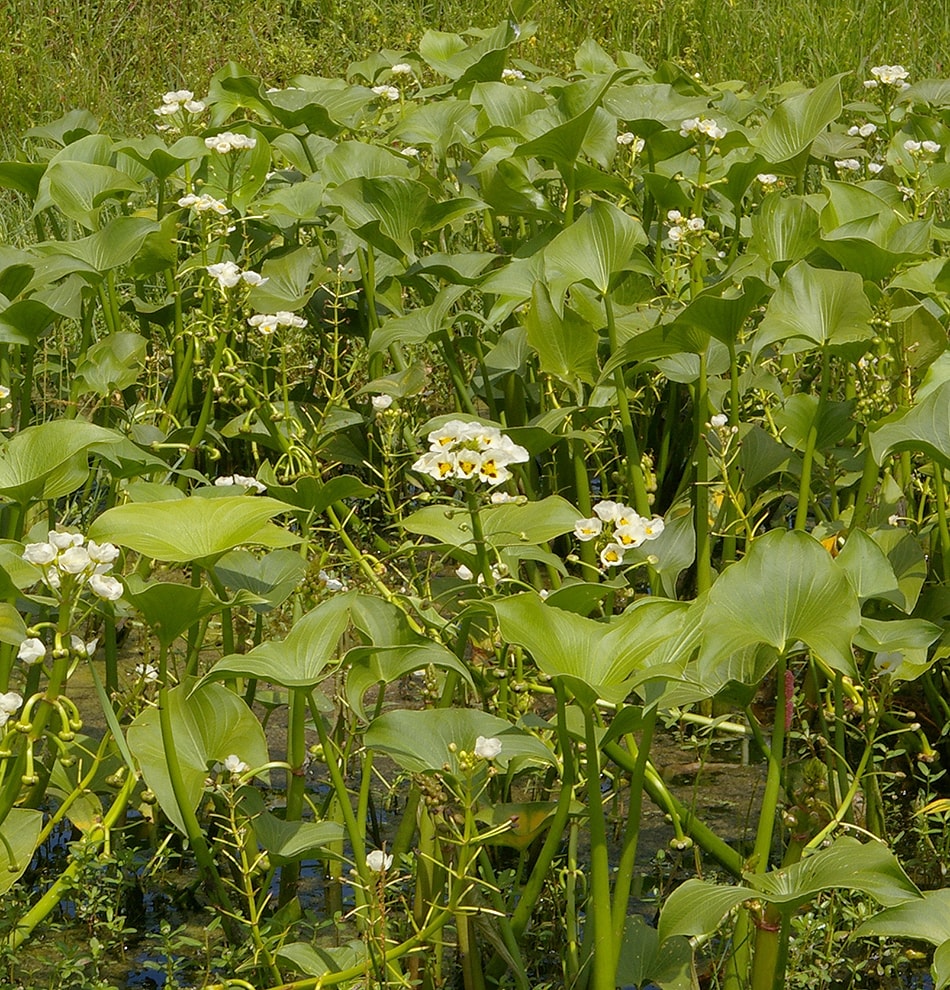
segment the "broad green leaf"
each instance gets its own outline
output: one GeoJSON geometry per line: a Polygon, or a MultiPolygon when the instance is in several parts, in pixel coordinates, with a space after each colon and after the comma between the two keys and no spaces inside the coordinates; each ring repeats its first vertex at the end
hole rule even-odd
{"type": "Polygon", "coordinates": [[[922,675],[932,664],[937,656],[928,659],[928,647],[941,636],[943,627],[919,618],[884,621],[863,617],[861,628],[854,638],[855,645],[874,655],[874,666],[878,672],[889,674],[893,680],[911,681],[922,675]]]}
{"type": "Polygon", "coordinates": [[[631,915],[626,918],[623,941],[620,947],[616,980],[618,985],[644,987],[651,985],[661,986],[665,990],[694,990],[696,984],[693,974],[693,952],[688,940],[683,937],[676,937],[661,942],[659,932],[638,915],[631,915]]]}
{"type": "Polygon", "coordinates": [[[202,139],[196,136],[184,136],[169,147],[157,134],[143,138],[127,140],[115,145],[115,151],[137,162],[159,179],[163,181],[188,162],[193,162],[208,156],[210,152],[202,139]]]}
{"type": "Polygon", "coordinates": [[[771,194],[765,197],[759,209],[751,218],[752,235],[749,241],[748,250],[758,254],[771,266],[781,263],[795,263],[807,257],[818,247],[820,241],[818,213],[804,197],[771,194]]]}
{"type": "Polygon", "coordinates": [[[847,437],[854,429],[855,400],[837,402],[828,400],[822,403],[817,395],[805,393],[796,393],[788,398],[774,414],[774,422],[780,433],[782,441],[799,452],[805,451],[812,426],[817,429],[815,448],[820,451],[832,447],[847,437]]]}
{"type": "MultiPolygon", "coordinates": [[[[524,504],[510,503],[486,506],[480,510],[482,524],[486,541],[493,546],[499,548],[542,543],[571,531],[579,517],[577,510],[559,496],[549,496],[545,499],[524,504]]],[[[461,548],[473,548],[470,518],[467,509],[436,506],[426,506],[403,520],[403,526],[408,532],[433,538],[442,543],[461,548]]]]}
{"type": "Polygon", "coordinates": [[[0,188],[10,188],[23,193],[31,200],[35,200],[38,194],[41,179],[45,173],[47,167],[46,163],[42,163],[11,161],[0,161],[0,188]]]}
{"type": "Polygon", "coordinates": [[[779,345],[788,353],[824,346],[833,346],[868,340],[874,335],[870,323],[874,313],[865,293],[861,276],[855,273],[813,268],[803,261],[797,263],[788,270],[770,301],[753,341],[753,351],[756,356],[767,346],[779,345]]]}
{"type": "MultiPolygon", "coordinates": [[[[7,602],[0,602],[0,643],[18,647],[27,637],[27,630],[25,622],[17,609],[11,604],[7,602]]],[[[7,577],[4,571],[3,578],[7,577]]]]}
{"type": "Polygon", "coordinates": [[[43,826],[43,813],[37,810],[22,808],[14,808],[9,811],[0,828],[4,841],[0,843],[0,894],[4,893],[16,883],[29,866],[36,850],[36,843],[43,826]]]}
{"type": "Polygon", "coordinates": [[[89,229],[97,228],[100,211],[107,200],[113,198],[123,198],[131,192],[142,192],[142,186],[130,176],[109,165],[70,161],[62,161],[51,164],[44,179],[49,182],[49,196],[53,203],[67,216],[89,229]]]}
{"type": "Polygon", "coordinates": [[[557,808],[557,802],[522,802],[516,803],[495,804],[477,813],[476,818],[493,828],[508,824],[510,828],[484,841],[486,845],[501,845],[520,850],[527,849],[535,839],[545,832],[557,808]]]}
{"type": "MultiPolygon", "coordinates": [[[[259,720],[238,695],[219,684],[194,685],[184,682],[167,692],[172,729],[171,743],[178,755],[186,799],[192,809],[197,808],[211,764],[226,760],[229,755],[236,755],[251,767],[263,766],[269,759],[267,743],[259,720]]],[[[169,775],[157,709],[148,708],[135,719],[127,731],[128,745],[140,766],[147,786],[154,792],[163,811],[180,831],[186,831],[169,775]]]]}
{"type": "Polygon", "coordinates": [[[330,506],[339,501],[356,498],[366,498],[374,494],[375,490],[370,488],[353,475],[341,475],[324,482],[314,476],[303,475],[296,479],[292,485],[283,485],[278,482],[271,467],[265,463],[258,472],[258,479],[265,484],[273,497],[298,508],[320,514],[330,506]]]}
{"type": "Polygon", "coordinates": [[[0,342],[35,346],[39,340],[56,321],[59,314],[39,300],[33,297],[20,300],[0,311],[0,342]]]}
{"type": "Polygon", "coordinates": [[[855,592],[863,603],[872,597],[891,602],[899,607],[904,607],[904,597],[898,587],[896,575],[883,550],[863,530],[853,530],[835,559],[836,565],[844,571],[855,592]]]}
{"type": "Polygon", "coordinates": [[[246,785],[240,789],[238,801],[240,808],[250,819],[254,834],[261,847],[266,850],[275,865],[283,865],[287,863],[313,857],[326,846],[342,840],[344,833],[341,823],[330,821],[286,821],[267,811],[261,791],[246,785]]]}
{"type": "Polygon", "coordinates": [[[654,675],[671,676],[671,670],[661,665],[665,646],[680,629],[685,609],[682,604],[662,599],[646,599],[621,615],[612,617],[609,622],[592,620],[545,604],[537,595],[530,593],[508,597],[494,604],[503,638],[528,649],[541,670],[550,676],[563,678],[583,702],[593,702],[599,697],[616,702],[623,700],[637,684],[654,675]]]}
{"type": "Polygon", "coordinates": [[[483,81],[500,79],[506,60],[508,47],[516,40],[517,36],[511,24],[506,19],[479,41],[469,46],[460,35],[427,29],[419,45],[419,54],[435,71],[455,81],[455,90],[483,81]]]}
{"type": "Polygon", "coordinates": [[[711,934],[716,931],[726,915],[754,893],[750,888],[742,886],[728,886],[715,884],[697,879],[688,879],[674,890],[667,899],[660,913],[658,928],[661,944],[676,936],[694,936],[711,934]]]}
{"type": "Polygon", "coordinates": [[[48,242],[36,246],[37,251],[44,254],[65,255],[75,259],[82,265],[95,272],[104,273],[132,261],[148,236],[161,228],[157,223],[144,217],[130,216],[117,216],[98,232],[77,240],[48,242]]]}
{"type": "Polygon", "coordinates": [[[830,846],[791,866],[763,874],[745,875],[746,883],[760,893],[763,898],[786,909],[793,909],[811,900],[821,891],[838,888],[862,892],[886,906],[919,899],[921,894],[904,872],[896,858],[885,845],[877,841],[863,843],[851,836],[841,836],[830,846]]]}
{"type": "Polygon", "coordinates": [[[218,559],[214,565],[214,571],[225,587],[236,590],[244,590],[264,600],[252,607],[258,612],[268,611],[285,601],[300,584],[308,570],[308,563],[299,553],[285,549],[278,549],[259,557],[245,550],[233,550],[218,559]]]}
{"type": "MultiPolygon", "coordinates": [[[[405,114],[390,133],[390,137],[406,145],[421,148],[428,147],[437,158],[445,158],[451,146],[459,144],[466,146],[472,143],[476,117],[476,111],[467,101],[446,99],[438,102],[429,102],[407,108],[405,114]]],[[[512,88],[498,83],[506,89],[512,88]]]]}
{"type": "Polygon", "coordinates": [[[854,932],[855,937],[885,937],[919,939],[937,946],[950,941],[950,888],[922,892],[922,897],[909,899],[902,903],[887,909],[862,922],[854,932]]]}
{"type": "Polygon", "coordinates": [[[263,285],[253,287],[249,295],[249,303],[257,312],[268,313],[284,310],[295,311],[304,306],[311,294],[311,283],[318,254],[311,248],[301,247],[265,261],[259,273],[269,280],[263,285]]]}
{"type": "Polygon", "coordinates": [[[277,952],[279,958],[307,976],[316,977],[353,969],[369,963],[367,946],[362,941],[352,941],[344,946],[323,947],[301,942],[295,942],[281,946],[277,952]]]}
{"type": "Polygon", "coordinates": [[[855,673],[850,643],[860,624],[859,599],[842,570],[836,567],[830,554],[812,537],[796,531],[773,530],[753,542],[746,557],[724,571],[711,589],[703,620],[703,642],[701,658],[708,659],[728,655],[748,645],[766,642],[782,654],[801,640],[818,656],[834,668],[849,674],[855,673]]]}
{"type": "Polygon", "coordinates": [[[286,510],[286,505],[272,498],[227,496],[213,499],[195,497],[165,502],[131,503],[110,509],[96,519],[89,531],[89,536],[101,542],[108,541],[134,550],[154,559],[175,563],[189,563],[196,560],[208,561],[241,544],[273,545],[272,538],[279,531],[267,521],[286,510]]]}
{"type": "Polygon", "coordinates": [[[869,439],[872,454],[879,465],[892,454],[907,450],[921,452],[938,461],[944,466],[950,466],[950,379],[931,391],[921,400],[909,409],[886,417],[870,430],[869,439]]]}
{"type": "Polygon", "coordinates": [[[597,353],[599,337],[595,329],[571,309],[565,306],[561,315],[552,303],[546,285],[539,281],[535,286],[532,296],[532,303],[524,318],[528,344],[537,352],[541,371],[554,376],[578,391],[578,381],[592,386],[598,378],[597,353]]]}
{"type": "Polygon", "coordinates": [[[787,98],[773,112],[752,139],[752,147],[770,164],[776,166],[791,162],[808,149],[817,136],[840,115],[842,108],[839,74],[825,80],[813,89],[787,98]]]}
{"type": "Polygon", "coordinates": [[[126,439],[116,432],[78,419],[74,420],[55,420],[20,431],[0,448],[0,496],[24,504],[36,498],[56,499],[77,490],[88,478],[87,451],[95,444],[114,444],[126,439]]]}
{"type": "Polygon", "coordinates": [[[551,751],[542,741],[504,720],[477,709],[430,709],[418,711],[402,709],[386,713],[373,721],[365,733],[364,742],[367,748],[386,753],[404,769],[415,773],[438,772],[457,773],[456,758],[450,746],[472,753],[478,736],[501,739],[502,749],[494,764],[505,770],[513,760],[516,766],[526,761],[540,766],[555,765],[555,759],[551,751]]]}
{"type": "Polygon", "coordinates": [[[738,340],[749,315],[760,302],[767,291],[766,285],[757,278],[748,278],[739,286],[731,286],[725,281],[697,295],[676,317],[668,329],[683,327],[695,328],[727,345],[735,345],[738,340]]]}
{"type": "Polygon", "coordinates": [[[83,360],[78,363],[75,372],[76,386],[80,382],[89,390],[105,397],[115,391],[121,391],[136,382],[144,367],[147,351],[147,343],[144,337],[136,333],[120,331],[110,334],[88,349],[83,360]]]}
{"type": "Polygon", "coordinates": [[[646,235],[638,221],[612,204],[597,199],[582,216],[554,238],[544,251],[545,272],[552,298],[559,309],[570,286],[578,282],[589,285],[604,295],[613,285],[617,275],[624,271],[637,249],[647,243],[646,235]]]}
{"type": "Polygon", "coordinates": [[[431,642],[391,647],[378,646],[359,647],[347,652],[346,661],[349,668],[346,678],[346,690],[347,702],[361,720],[369,721],[364,706],[364,698],[367,691],[376,686],[387,685],[418,670],[431,666],[446,670],[453,670],[473,687],[471,675],[468,669],[453,653],[442,645],[431,642]]]}
{"type": "Polygon", "coordinates": [[[283,641],[268,640],[244,654],[232,654],[218,661],[204,680],[217,680],[239,676],[258,678],[289,688],[313,688],[326,677],[326,667],[336,657],[340,638],[350,621],[351,596],[339,595],[322,603],[295,622],[290,632],[283,641]]]}

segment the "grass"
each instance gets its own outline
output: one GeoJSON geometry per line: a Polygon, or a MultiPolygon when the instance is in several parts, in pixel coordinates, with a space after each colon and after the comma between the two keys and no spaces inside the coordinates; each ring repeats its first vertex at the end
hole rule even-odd
{"type": "MultiPolygon", "coordinates": [[[[0,131],[0,149],[11,155],[23,131],[77,106],[91,110],[107,127],[137,134],[150,131],[158,93],[184,86],[201,93],[211,74],[230,58],[277,85],[299,72],[330,76],[342,74],[348,63],[381,49],[412,50],[427,28],[457,31],[496,23],[510,9],[506,0],[486,0],[475,8],[461,0],[165,0],[0,0],[0,91],[7,95],[0,131]]],[[[671,59],[710,80],[741,79],[753,85],[773,85],[792,80],[811,82],[839,71],[865,73],[871,64],[902,62],[917,77],[939,74],[950,39],[950,0],[923,0],[913,5],[894,0],[564,0],[554,0],[529,11],[539,30],[522,48],[521,56],[553,69],[569,68],[575,49],[591,35],[609,52],[632,50],[652,64],[671,59]]]]}

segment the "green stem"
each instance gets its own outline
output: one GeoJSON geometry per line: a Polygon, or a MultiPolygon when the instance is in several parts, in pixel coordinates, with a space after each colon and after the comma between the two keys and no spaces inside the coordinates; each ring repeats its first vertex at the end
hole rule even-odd
{"type": "MultiPolygon", "coordinates": [[[[305,689],[296,688],[291,691],[287,738],[287,762],[289,766],[286,793],[285,821],[296,822],[301,820],[304,806],[305,776],[304,766],[306,755],[305,729],[307,702],[305,689]]],[[[296,887],[299,876],[299,861],[284,865],[281,870],[278,906],[283,907],[292,901],[296,894],[296,887]]]]}
{"type": "Polygon", "coordinates": [[[807,523],[808,509],[811,496],[811,479],[818,433],[818,426],[826,404],[830,386],[830,351],[826,345],[822,349],[822,365],[819,401],[813,422],[808,433],[802,464],[797,508],[794,529],[804,531],[807,523]]]}

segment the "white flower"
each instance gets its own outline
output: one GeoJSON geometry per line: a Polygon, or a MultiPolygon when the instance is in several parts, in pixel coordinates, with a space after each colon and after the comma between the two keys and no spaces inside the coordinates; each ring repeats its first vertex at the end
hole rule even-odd
{"type": "Polygon", "coordinates": [[[494,760],[502,751],[502,743],[500,739],[496,737],[489,737],[477,736],[473,754],[477,757],[488,760],[494,760]]]}
{"type": "Polygon", "coordinates": [[[463,581],[469,582],[474,579],[474,573],[469,567],[464,564],[460,564],[455,573],[458,578],[463,581]]]}
{"type": "Polygon", "coordinates": [[[456,467],[456,457],[451,451],[428,451],[415,461],[410,469],[427,475],[436,480],[443,480],[454,475],[456,467]]]}
{"type": "Polygon", "coordinates": [[[183,103],[193,99],[194,93],[188,90],[179,90],[164,93],[162,97],[163,104],[183,103]]]}
{"type": "Polygon", "coordinates": [[[51,543],[31,543],[26,545],[22,557],[26,561],[35,565],[44,566],[52,563],[56,558],[58,551],[56,547],[51,543]]]}
{"type": "Polygon", "coordinates": [[[135,674],[146,683],[156,683],[159,677],[159,672],[158,668],[151,664],[145,663],[138,663],[135,668],[135,674]]]}
{"type": "Polygon", "coordinates": [[[757,181],[764,186],[768,186],[775,185],[778,181],[778,176],[772,173],[759,173],[756,177],[757,181]]]}
{"type": "Polygon", "coordinates": [[[896,652],[878,652],[874,657],[874,665],[877,672],[881,674],[893,674],[899,669],[903,662],[903,654],[896,652]]]}
{"type": "Polygon", "coordinates": [[[518,496],[514,496],[507,492],[502,491],[492,493],[490,497],[490,503],[494,505],[510,503],[518,501],[518,496]]]}
{"type": "Polygon", "coordinates": [[[384,84],[373,87],[371,91],[379,97],[393,102],[399,100],[400,94],[399,89],[393,86],[384,84]]]}
{"type": "Polygon", "coordinates": [[[217,279],[222,289],[232,288],[238,284],[241,280],[242,275],[238,265],[231,260],[207,266],[207,270],[208,274],[217,279]]]}
{"type": "Polygon", "coordinates": [[[248,320],[249,325],[258,329],[260,333],[266,336],[272,335],[277,329],[279,325],[276,314],[272,314],[266,315],[261,314],[250,317],[248,320]]]}
{"type": "Polygon", "coordinates": [[[653,540],[658,538],[663,532],[665,528],[665,523],[662,517],[657,516],[649,520],[642,520],[642,527],[645,540],[653,540]]]}
{"type": "Polygon", "coordinates": [[[160,116],[171,116],[177,113],[180,109],[179,103],[166,103],[153,110],[153,114],[160,116]]]}
{"type": "Polygon", "coordinates": [[[873,123],[869,122],[862,125],[858,128],[858,134],[862,137],[868,137],[877,132],[877,126],[873,123]]]}
{"type": "Polygon", "coordinates": [[[616,527],[614,531],[614,542],[625,548],[638,548],[646,539],[645,520],[637,516],[637,519],[616,527]]]}
{"type": "Polygon", "coordinates": [[[620,566],[623,561],[623,556],[626,548],[620,544],[614,543],[610,543],[600,552],[600,560],[605,567],[609,567],[620,566]]]}
{"type": "Polygon", "coordinates": [[[863,81],[863,87],[869,90],[877,88],[879,84],[878,80],[874,79],[863,81]]]}
{"type": "Polygon", "coordinates": [[[245,271],[241,273],[241,279],[246,283],[252,286],[261,286],[265,284],[269,281],[269,278],[263,277],[258,273],[251,271],[245,271]]]}
{"type": "Polygon", "coordinates": [[[73,546],[61,553],[55,565],[63,572],[74,575],[82,574],[91,564],[91,560],[86,549],[80,546],[73,546]]]}
{"type": "Polygon", "coordinates": [[[257,494],[266,491],[266,486],[255,478],[238,474],[219,477],[215,479],[214,485],[218,487],[242,487],[248,489],[253,489],[257,494]]]}
{"type": "Polygon", "coordinates": [[[938,143],[930,140],[926,140],[921,143],[922,150],[930,154],[935,154],[939,152],[942,146],[938,143]]]}
{"type": "Polygon", "coordinates": [[[406,63],[397,63],[392,66],[390,70],[392,74],[397,76],[402,75],[413,75],[413,70],[412,66],[406,63]]]}
{"type": "Polygon", "coordinates": [[[200,197],[193,194],[189,194],[180,198],[176,203],[183,208],[191,208],[198,212],[206,212],[211,211],[223,216],[231,212],[224,202],[218,200],[208,194],[202,194],[200,197]]]}
{"type": "Polygon", "coordinates": [[[849,158],[850,159],[835,160],[834,163],[835,167],[843,171],[859,171],[861,168],[861,164],[857,159],[849,158]]]}
{"type": "Polygon", "coordinates": [[[0,385],[0,402],[10,397],[11,392],[10,388],[2,385],[0,385]]]}
{"type": "Polygon", "coordinates": [[[904,142],[903,146],[904,150],[910,152],[911,154],[916,153],[921,151],[922,146],[921,142],[910,139],[904,142]]]}
{"type": "Polygon", "coordinates": [[[701,119],[697,126],[697,130],[714,140],[719,140],[727,135],[727,130],[717,124],[716,120],[710,119],[701,119]]]}
{"type": "Polygon", "coordinates": [[[883,163],[875,162],[869,162],[867,167],[869,172],[874,175],[878,174],[883,171],[884,167],[883,163]]]}
{"type": "Polygon", "coordinates": [[[99,544],[92,540],[87,543],[87,550],[90,560],[98,564],[110,564],[118,558],[120,552],[117,546],[110,543],[99,544]]]}
{"type": "Polygon", "coordinates": [[[245,772],[249,769],[249,765],[243,761],[235,754],[230,754],[223,762],[223,768],[232,774],[240,774],[245,772]]]}
{"type": "Polygon", "coordinates": [[[599,536],[603,529],[603,522],[600,518],[596,517],[581,519],[575,522],[574,531],[576,538],[581,541],[586,542],[594,539],[599,536]]]}
{"type": "Polygon", "coordinates": [[[366,855],[365,864],[370,871],[378,873],[383,873],[391,868],[393,861],[393,856],[386,853],[382,850],[377,849],[372,851],[366,855]]]}
{"type": "Polygon", "coordinates": [[[628,507],[620,503],[608,500],[602,500],[593,507],[595,515],[605,522],[614,522],[621,516],[625,514],[628,507]]]}
{"type": "Polygon", "coordinates": [[[28,637],[21,643],[17,654],[17,658],[28,664],[37,663],[46,657],[46,648],[40,639],[33,637],[28,637]]]}
{"type": "Polygon", "coordinates": [[[525,76],[523,72],[515,68],[505,68],[502,72],[501,77],[503,81],[512,80],[524,80],[525,76]]]}
{"type": "Polygon", "coordinates": [[[635,155],[641,152],[645,146],[645,140],[638,137],[632,132],[627,131],[618,135],[616,139],[618,145],[623,146],[629,146],[635,155]]]}
{"type": "Polygon", "coordinates": [[[394,400],[391,395],[381,394],[372,397],[371,401],[372,407],[376,412],[383,412],[390,408],[393,404],[394,400]]]}
{"type": "Polygon", "coordinates": [[[705,227],[704,219],[697,217],[692,217],[688,220],[686,225],[689,231],[695,233],[703,231],[705,227]]]}
{"type": "Polygon", "coordinates": [[[319,570],[318,577],[328,592],[338,592],[346,590],[346,586],[344,582],[334,576],[330,573],[324,570],[319,570]]]}
{"type": "Polygon", "coordinates": [[[194,115],[202,112],[206,109],[206,105],[203,101],[190,99],[183,102],[183,106],[187,112],[194,115]]]}
{"type": "Polygon", "coordinates": [[[70,635],[70,644],[71,648],[76,655],[83,657],[90,657],[94,655],[98,644],[98,637],[85,643],[78,635],[70,635]]]}
{"type": "Polygon", "coordinates": [[[685,236],[683,229],[678,226],[670,229],[669,234],[670,241],[679,242],[683,240],[685,236]]]}
{"type": "Polygon", "coordinates": [[[76,534],[57,530],[53,530],[48,535],[48,541],[60,551],[65,550],[74,546],[81,546],[84,542],[84,537],[80,534],[76,534]]]}
{"type": "Polygon", "coordinates": [[[409,146],[401,149],[401,153],[405,156],[416,158],[420,156],[420,152],[418,148],[413,147],[409,146]]]}
{"type": "Polygon", "coordinates": [[[900,85],[909,76],[909,72],[901,65],[883,65],[872,67],[870,71],[872,75],[883,84],[888,85],[900,85]]]}
{"type": "Polygon", "coordinates": [[[304,328],[308,325],[307,320],[289,311],[278,311],[275,315],[279,325],[283,327],[292,327],[300,329],[304,328]]]}
{"type": "Polygon", "coordinates": [[[728,418],[727,415],[720,413],[711,417],[710,424],[713,428],[719,429],[726,426],[728,422],[728,418]]]}
{"type": "Polygon", "coordinates": [[[122,597],[123,591],[123,587],[120,581],[111,576],[99,574],[93,574],[89,580],[89,587],[97,597],[109,601],[115,601],[122,597]]]}
{"type": "Polygon", "coordinates": [[[13,691],[0,694],[0,727],[5,726],[10,717],[18,711],[23,702],[22,696],[16,692],[13,691]]]}
{"type": "Polygon", "coordinates": [[[689,118],[682,121],[679,131],[680,135],[684,137],[688,136],[693,132],[697,130],[699,125],[699,118],[689,118]]]}

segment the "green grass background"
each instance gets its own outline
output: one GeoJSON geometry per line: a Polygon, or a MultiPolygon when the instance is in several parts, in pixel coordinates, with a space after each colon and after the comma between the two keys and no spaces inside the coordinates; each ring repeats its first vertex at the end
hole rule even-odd
{"type": "MultiPolygon", "coordinates": [[[[212,72],[231,58],[277,86],[298,72],[329,76],[340,75],[349,63],[383,48],[412,50],[428,27],[454,31],[492,25],[509,14],[507,0],[425,2],[417,0],[0,0],[0,151],[13,151],[23,130],[77,107],[89,109],[110,129],[131,134],[151,133],[155,119],[151,112],[164,90],[186,87],[201,95],[212,72]]],[[[808,83],[838,71],[865,73],[871,64],[901,62],[917,78],[942,74],[950,36],[950,0],[550,0],[531,9],[527,18],[538,24],[536,37],[520,45],[516,55],[553,70],[569,70],[576,47],[590,35],[609,51],[633,50],[652,65],[669,58],[710,80],[741,79],[755,86],[798,80],[808,83]]]]}

